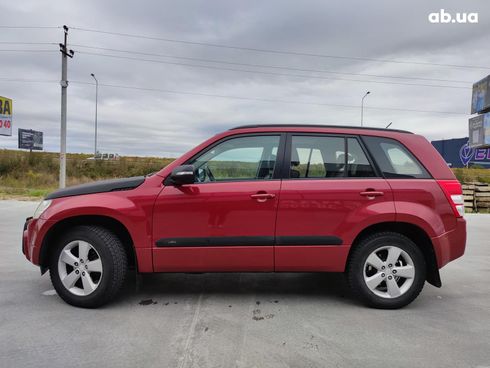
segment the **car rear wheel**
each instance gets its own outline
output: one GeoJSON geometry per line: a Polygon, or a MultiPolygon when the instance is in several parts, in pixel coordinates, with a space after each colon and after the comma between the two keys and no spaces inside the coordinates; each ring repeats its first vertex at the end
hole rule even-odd
{"type": "Polygon", "coordinates": [[[70,230],[60,239],[50,257],[50,274],[53,285],[58,294],[65,302],[78,307],[93,308],[103,305],[115,297],[123,285],[127,271],[127,256],[120,240],[111,232],[103,227],[93,226],[79,226],[70,230]]]}
{"type": "Polygon", "coordinates": [[[363,240],[354,248],[350,257],[347,272],[348,280],[351,287],[364,303],[371,307],[387,309],[394,309],[402,307],[412,302],[418,295],[424,286],[426,275],[426,265],[424,257],[419,248],[409,239],[401,234],[389,232],[375,234],[363,240]]]}

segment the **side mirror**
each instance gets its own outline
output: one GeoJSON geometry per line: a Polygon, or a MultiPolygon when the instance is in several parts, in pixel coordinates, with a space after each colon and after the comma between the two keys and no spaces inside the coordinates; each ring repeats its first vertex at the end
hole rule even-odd
{"type": "Polygon", "coordinates": [[[195,177],[194,166],[192,165],[183,165],[175,168],[172,172],[170,176],[171,179],[173,184],[176,185],[193,184],[195,181],[195,177]]]}

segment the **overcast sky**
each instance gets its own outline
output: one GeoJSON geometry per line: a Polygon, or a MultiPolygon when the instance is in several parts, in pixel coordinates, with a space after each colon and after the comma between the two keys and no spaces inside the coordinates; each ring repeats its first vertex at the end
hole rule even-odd
{"type": "MultiPolygon", "coordinates": [[[[237,125],[255,123],[296,123],[358,125],[360,121],[360,101],[366,90],[372,93],[365,99],[364,124],[370,126],[382,127],[393,121],[392,127],[414,131],[431,139],[467,137],[472,83],[490,74],[490,4],[489,0],[471,1],[436,0],[306,1],[233,1],[229,0],[181,1],[53,1],[24,0],[1,2],[2,26],[67,26],[190,42],[173,42],[69,29],[69,42],[76,55],[69,63],[68,114],[68,152],[93,152],[95,89],[90,73],[95,73],[99,81],[99,150],[121,154],[176,157],[211,135],[237,125]],[[478,24],[431,24],[427,15],[442,8],[452,14],[478,12],[478,24]],[[277,53],[199,45],[191,42],[287,52],[277,53]],[[115,58],[93,53],[151,60],[147,61],[115,58]],[[153,89],[149,91],[111,87],[107,85],[153,89]],[[474,68],[428,65],[423,63],[470,66],[474,68]],[[207,96],[205,95],[239,97],[244,99],[207,96]],[[130,51],[126,52],[103,50],[97,48],[130,51]],[[162,92],[155,89],[192,94],[162,92]],[[399,62],[382,62],[376,60],[393,60],[399,62]]],[[[61,57],[56,44],[62,41],[62,29],[16,29],[2,28],[0,36],[0,95],[14,99],[13,137],[0,136],[0,148],[17,148],[17,127],[44,131],[45,151],[59,151],[61,57]],[[20,42],[46,42],[52,45],[27,45],[20,42]],[[48,52],[7,51],[14,50],[52,50],[48,52]],[[7,79],[26,80],[30,82],[14,82],[7,79]]]]}

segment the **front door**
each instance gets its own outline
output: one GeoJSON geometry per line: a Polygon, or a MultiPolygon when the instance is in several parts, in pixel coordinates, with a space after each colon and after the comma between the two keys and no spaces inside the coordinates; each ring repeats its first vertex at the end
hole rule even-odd
{"type": "Polygon", "coordinates": [[[304,135],[294,134],[288,138],[286,161],[290,163],[288,178],[283,179],[276,229],[275,271],[324,271],[343,272],[353,238],[364,228],[373,223],[395,220],[395,213],[392,190],[386,180],[378,176],[373,166],[368,159],[360,141],[357,137],[318,135],[304,135]]]}
{"type": "Polygon", "coordinates": [[[153,220],[153,231],[154,249],[153,254],[154,270],[158,272],[199,271],[272,271],[274,267],[274,241],[275,223],[281,182],[278,176],[276,164],[281,138],[279,134],[263,135],[242,135],[224,139],[199,154],[187,163],[194,166],[196,177],[196,183],[178,186],[167,185],[161,192],[155,204],[153,220]]]}

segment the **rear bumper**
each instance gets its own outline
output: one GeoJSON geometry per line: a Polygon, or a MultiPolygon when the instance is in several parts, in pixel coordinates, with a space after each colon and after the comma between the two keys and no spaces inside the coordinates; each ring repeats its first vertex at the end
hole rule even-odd
{"type": "Polygon", "coordinates": [[[439,236],[431,239],[432,241],[437,261],[438,268],[441,268],[449,262],[458,258],[464,254],[466,243],[466,222],[464,218],[458,218],[456,226],[454,229],[439,236]]]}

